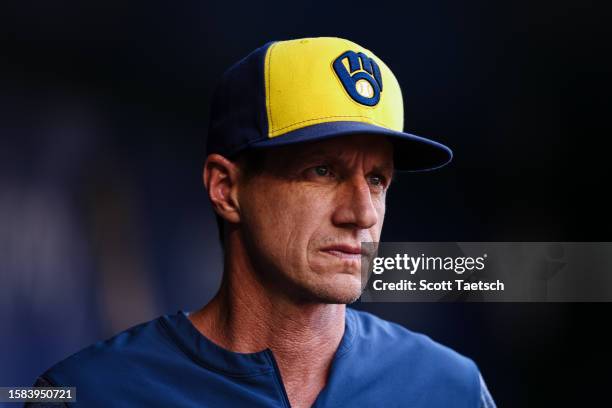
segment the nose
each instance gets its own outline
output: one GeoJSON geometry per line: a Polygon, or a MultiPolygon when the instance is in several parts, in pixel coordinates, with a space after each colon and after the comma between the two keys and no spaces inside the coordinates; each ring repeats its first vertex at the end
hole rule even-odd
{"type": "Polygon", "coordinates": [[[379,216],[372,198],[370,187],[367,182],[363,177],[358,176],[344,181],[340,187],[336,199],[338,204],[333,216],[333,223],[338,226],[349,226],[353,228],[363,229],[367,229],[377,224],[379,216]]]}

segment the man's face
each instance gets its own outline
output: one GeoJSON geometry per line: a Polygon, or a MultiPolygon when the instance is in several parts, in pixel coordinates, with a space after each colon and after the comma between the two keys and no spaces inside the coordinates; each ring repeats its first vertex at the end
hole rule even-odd
{"type": "Polygon", "coordinates": [[[241,183],[238,194],[241,214],[241,225],[247,250],[260,277],[288,295],[308,302],[349,303],[357,299],[361,292],[361,242],[378,242],[384,219],[386,194],[393,172],[393,146],[382,136],[358,135],[272,149],[267,152],[263,171],[241,183]]]}

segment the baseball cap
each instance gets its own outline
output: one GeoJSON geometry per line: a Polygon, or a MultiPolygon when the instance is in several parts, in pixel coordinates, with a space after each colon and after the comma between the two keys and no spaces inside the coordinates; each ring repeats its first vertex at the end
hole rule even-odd
{"type": "Polygon", "coordinates": [[[398,81],[387,65],[372,52],[349,40],[333,37],[318,37],[269,42],[258,48],[229,68],[222,77],[213,95],[207,145],[207,154],[217,153],[231,159],[247,149],[260,149],[326,139],[345,135],[370,134],[388,138],[394,144],[394,168],[401,171],[423,171],[442,167],[452,159],[452,152],[447,146],[429,139],[403,132],[404,118],[402,93],[398,81]]]}

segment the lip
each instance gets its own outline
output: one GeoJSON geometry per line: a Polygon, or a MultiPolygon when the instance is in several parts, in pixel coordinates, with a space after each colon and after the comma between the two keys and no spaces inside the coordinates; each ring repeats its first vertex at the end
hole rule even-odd
{"type": "Polygon", "coordinates": [[[360,246],[354,246],[346,244],[337,244],[321,248],[322,252],[344,259],[360,259],[362,255],[362,250],[360,246]]]}

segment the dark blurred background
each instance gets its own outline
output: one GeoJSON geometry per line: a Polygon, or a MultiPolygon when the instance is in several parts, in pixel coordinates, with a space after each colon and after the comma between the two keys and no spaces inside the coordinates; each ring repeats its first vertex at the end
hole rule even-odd
{"type": "MultiPolygon", "coordinates": [[[[27,386],[50,365],[93,342],[161,314],[198,308],[213,296],[221,275],[220,250],[213,216],[201,180],[209,103],[214,83],[228,66],[267,41],[312,36],[346,37],[374,51],[396,73],[404,93],[407,131],[439,140],[454,148],[455,162],[438,172],[401,175],[390,192],[383,241],[611,241],[610,186],[610,14],[605,4],[586,1],[466,1],[434,0],[419,2],[191,2],[32,1],[2,2],[0,21],[0,386],[27,386]]],[[[610,304],[515,303],[399,304],[354,304],[424,333],[476,360],[499,407],[607,406],[612,358],[609,344],[610,304]]]]}

